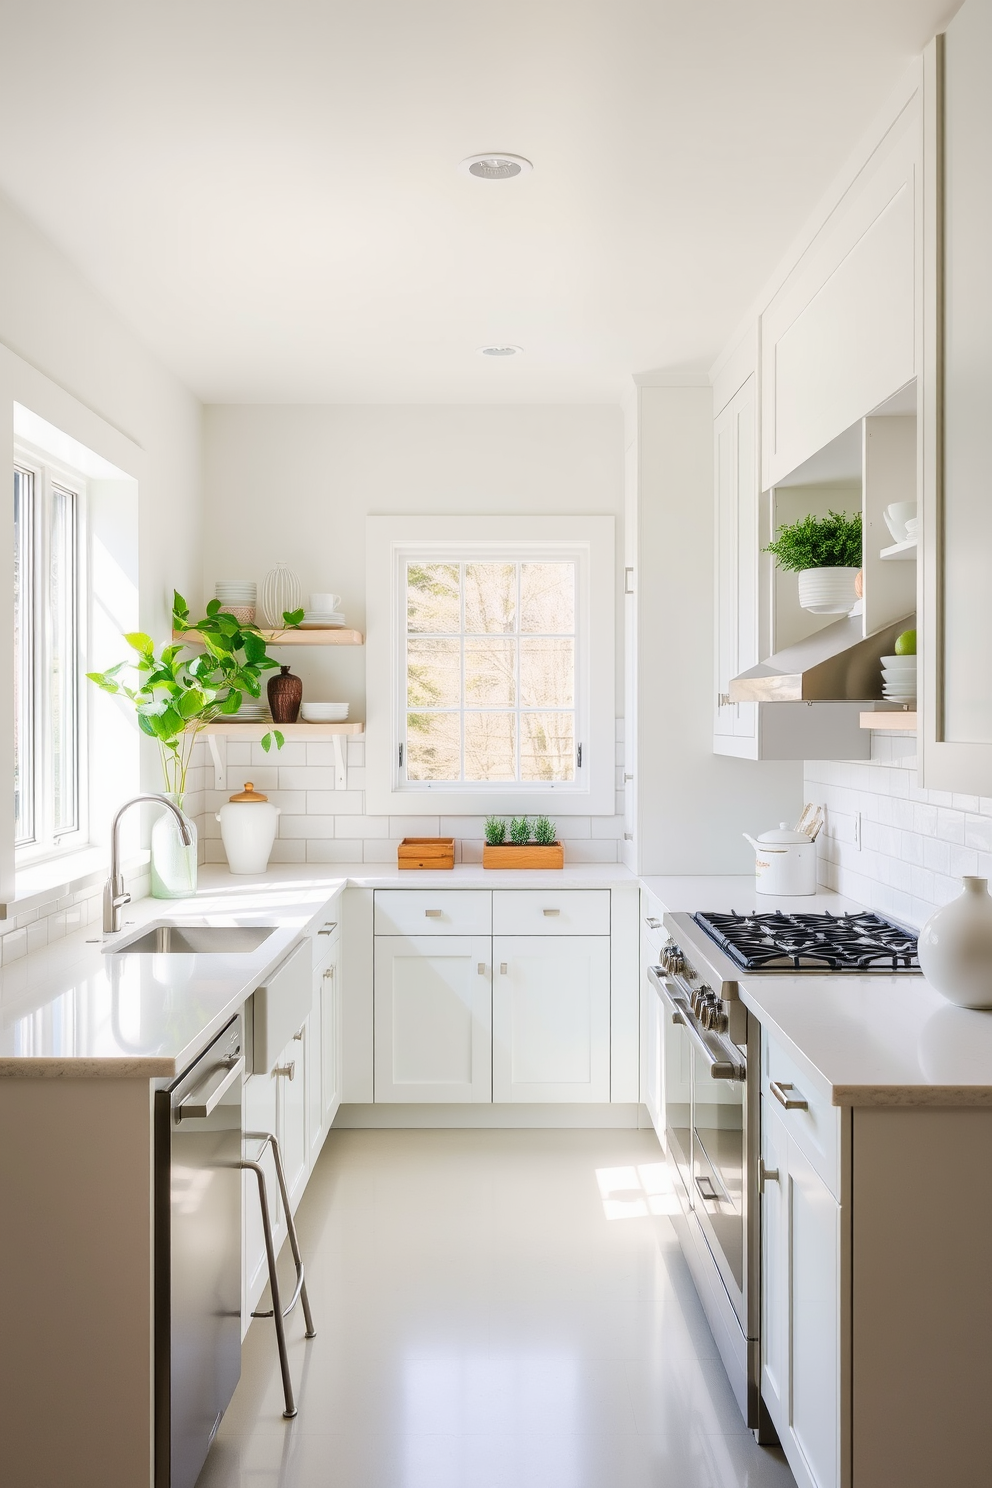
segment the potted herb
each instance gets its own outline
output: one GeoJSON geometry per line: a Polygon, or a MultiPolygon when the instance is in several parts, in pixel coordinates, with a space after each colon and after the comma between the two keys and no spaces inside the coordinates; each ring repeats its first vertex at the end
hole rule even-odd
{"type": "Polygon", "coordinates": [[[505,819],[493,816],[487,817],[485,825],[485,844],[483,850],[483,868],[513,868],[518,869],[563,868],[563,849],[555,834],[555,824],[545,815],[530,820],[527,816],[511,818],[508,825],[505,819]]]}
{"type": "MultiPolygon", "coordinates": [[[[103,672],[88,673],[89,679],[107,693],[126,698],[134,707],[141,732],[158,742],[166,796],[182,809],[193,746],[209,724],[237,713],[245,696],[260,698],[262,673],[279,666],[268,654],[265,641],[257,627],[240,622],[212,599],[203,618],[191,624],[185,599],[174,592],[173,629],[179,634],[194,633],[204,652],[185,656],[187,642],[174,642],[158,648],[146,633],[136,632],[124,635],[136,658],[122,661],[103,672]]],[[[152,826],[151,894],[161,898],[189,897],[196,891],[196,845],[183,847],[172,816],[164,812],[152,826]]],[[[284,735],[275,729],[261,739],[263,750],[283,747],[284,735]]],[[[283,614],[287,628],[298,628],[303,610],[283,614]]]]}
{"type": "Polygon", "coordinates": [[[838,513],[831,510],[825,517],[807,515],[794,523],[780,528],[775,539],[765,550],[773,554],[779,567],[798,574],[799,602],[803,608],[815,614],[849,614],[858,599],[854,585],[862,563],[862,519],[860,513],[838,513]]]}

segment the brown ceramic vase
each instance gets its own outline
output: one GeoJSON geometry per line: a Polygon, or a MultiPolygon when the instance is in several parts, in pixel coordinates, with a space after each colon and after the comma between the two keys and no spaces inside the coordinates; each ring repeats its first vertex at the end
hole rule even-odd
{"type": "Polygon", "coordinates": [[[280,667],[280,675],[272,677],[267,684],[267,693],[270,712],[274,723],[292,724],[298,720],[303,694],[302,679],[291,673],[288,664],[280,667]]]}

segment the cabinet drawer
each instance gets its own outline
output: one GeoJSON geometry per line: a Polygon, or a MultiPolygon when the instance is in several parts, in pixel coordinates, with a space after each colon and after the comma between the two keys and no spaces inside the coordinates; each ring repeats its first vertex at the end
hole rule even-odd
{"type": "Polygon", "coordinates": [[[323,917],[312,937],[313,947],[313,966],[315,972],[320,971],[324,966],[337,952],[340,941],[340,906],[337,905],[323,917]]]}
{"type": "Polygon", "coordinates": [[[375,894],[374,927],[376,935],[465,935],[490,934],[492,930],[492,893],[488,890],[377,890],[375,894]]]}
{"type": "Polygon", "coordinates": [[[509,935],[610,935],[610,890],[561,890],[553,889],[493,890],[493,933],[509,935]]]}
{"type": "Polygon", "coordinates": [[[762,1034],[762,1095],[767,1105],[775,1110],[789,1136],[804,1154],[835,1197],[840,1198],[840,1109],[831,1105],[828,1091],[767,1033],[762,1034]],[[805,1101],[805,1106],[787,1107],[783,1100],[805,1101]]]}

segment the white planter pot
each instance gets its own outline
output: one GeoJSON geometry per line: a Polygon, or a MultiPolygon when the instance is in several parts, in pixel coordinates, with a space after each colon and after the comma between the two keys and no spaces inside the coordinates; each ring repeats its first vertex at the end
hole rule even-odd
{"type": "Polygon", "coordinates": [[[849,614],[857,600],[854,580],[861,569],[852,567],[828,567],[804,570],[798,574],[799,601],[802,608],[814,614],[849,614]]]}
{"type": "Polygon", "coordinates": [[[964,890],[960,896],[935,912],[923,926],[918,939],[918,952],[921,969],[929,983],[949,1001],[966,1008],[992,1008],[992,897],[988,894],[987,879],[969,876],[962,879],[964,890]]]}

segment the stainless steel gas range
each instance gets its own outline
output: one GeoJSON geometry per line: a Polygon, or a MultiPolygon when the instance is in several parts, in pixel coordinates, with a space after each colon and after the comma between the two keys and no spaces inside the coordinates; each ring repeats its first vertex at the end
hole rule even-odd
{"type": "Polygon", "coordinates": [[[648,974],[663,1004],[665,1020],[663,1093],[666,1153],[680,1207],[673,1223],[744,1418],[763,1441],[777,1439],[760,1400],[760,1200],[758,1186],[760,1087],[760,1029],[740,999],[738,979],[745,971],[754,974],[881,971],[918,972],[915,934],[874,914],[665,913],[663,923],[670,937],[648,974]]]}

